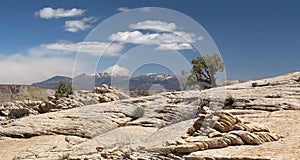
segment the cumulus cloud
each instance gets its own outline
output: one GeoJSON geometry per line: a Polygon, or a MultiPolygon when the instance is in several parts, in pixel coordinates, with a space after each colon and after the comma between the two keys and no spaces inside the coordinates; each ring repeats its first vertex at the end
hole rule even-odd
{"type": "Polygon", "coordinates": [[[104,73],[108,73],[113,76],[130,76],[130,72],[127,68],[121,67],[119,65],[116,65],[112,66],[108,68],[103,71],[104,73]]]}
{"type": "Polygon", "coordinates": [[[129,11],[130,9],[126,7],[121,7],[117,9],[118,11],[123,12],[129,11]]]}
{"type": "Polygon", "coordinates": [[[48,57],[36,56],[17,54],[11,55],[2,55],[0,61],[0,68],[2,68],[0,71],[0,83],[5,84],[30,84],[37,81],[41,81],[53,76],[57,75],[61,75],[72,76],[72,73],[74,62],[72,58],[62,57],[48,57]]]}
{"type": "Polygon", "coordinates": [[[187,43],[173,43],[169,44],[162,44],[160,45],[155,49],[160,50],[180,50],[191,49],[193,48],[191,44],[187,43]]]}
{"type": "Polygon", "coordinates": [[[180,31],[178,26],[174,23],[170,23],[157,20],[148,20],[142,21],[134,24],[130,24],[128,28],[135,29],[132,31],[127,31],[119,32],[111,34],[108,38],[110,41],[117,42],[120,44],[125,44],[130,43],[132,44],[157,45],[157,50],[182,50],[193,49],[192,44],[193,43],[198,40],[203,40],[202,36],[197,37],[194,33],[188,32],[180,31]],[[155,33],[151,32],[145,33],[145,31],[158,31],[155,33]],[[142,32],[138,30],[145,30],[142,32]]]}
{"type": "Polygon", "coordinates": [[[153,20],[145,20],[147,21],[139,22],[134,24],[130,24],[129,27],[133,29],[150,30],[161,32],[161,31],[164,32],[171,32],[173,31],[178,27],[174,24],[176,23],[161,22],[163,21],[153,20]]]}
{"type": "Polygon", "coordinates": [[[114,41],[121,43],[144,44],[154,44],[159,46],[155,49],[162,50],[175,50],[192,49],[192,47],[191,43],[194,43],[197,39],[197,38],[194,33],[180,32],[176,31],[172,33],[157,33],[145,34],[139,31],[128,31],[124,32],[119,32],[112,34],[109,38],[109,40],[114,41]]]}
{"type": "Polygon", "coordinates": [[[105,42],[80,42],[76,43],[66,42],[58,42],[56,43],[48,44],[44,44],[40,45],[40,48],[44,48],[50,50],[60,51],[67,54],[72,53],[77,53],[77,52],[89,54],[95,56],[103,55],[110,56],[118,56],[120,55],[120,51],[123,49],[123,45],[122,44],[118,44],[105,42]]]}
{"type": "Polygon", "coordinates": [[[68,9],[59,8],[55,9],[50,7],[46,7],[42,9],[36,12],[35,11],[35,16],[37,16],[44,19],[51,19],[53,18],[58,19],[56,18],[70,17],[79,16],[83,14],[86,10],[76,8],[68,9]]]}
{"type": "Polygon", "coordinates": [[[70,20],[66,21],[64,25],[65,31],[66,31],[70,32],[75,33],[79,31],[84,31],[92,27],[92,25],[90,25],[96,21],[97,20],[93,17],[88,17],[90,18],[84,18],[80,20],[70,20]]]}

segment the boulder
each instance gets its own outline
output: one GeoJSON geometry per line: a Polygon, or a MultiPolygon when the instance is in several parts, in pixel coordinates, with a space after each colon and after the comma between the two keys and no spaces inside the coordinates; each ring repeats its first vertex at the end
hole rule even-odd
{"type": "Polygon", "coordinates": [[[40,113],[44,113],[48,112],[52,109],[56,109],[57,108],[55,103],[51,101],[45,101],[39,105],[39,111],[40,113]]]}

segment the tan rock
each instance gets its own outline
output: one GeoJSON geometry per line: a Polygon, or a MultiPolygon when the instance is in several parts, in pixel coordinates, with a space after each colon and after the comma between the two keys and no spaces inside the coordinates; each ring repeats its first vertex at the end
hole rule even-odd
{"type": "Polygon", "coordinates": [[[175,147],[175,152],[178,153],[189,153],[197,151],[200,149],[198,145],[196,144],[181,144],[183,145],[179,145],[175,147]]]}
{"type": "Polygon", "coordinates": [[[223,137],[226,139],[230,140],[230,145],[243,145],[244,143],[242,139],[238,136],[233,134],[225,134],[223,137]]]}
{"type": "Polygon", "coordinates": [[[223,136],[221,135],[223,134],[218,131],[214,131],[208,134],[209,139],[210,138],[219,137],[223,136]]]}
{"type": "Polygon", "coordinates": [[[250,129],[251,127],[251,131],[254,132],[270,132],[269,128],[268,127],[264,125],[254,124],[249,124],[250,125],[248,125],[250,129]]]}
{"type": "Polygon", "coordinates": [[[201,151],[204,150],[208,149],[209,146],[207,142],[205,141],[201,142],[197,142],[194,144],[198,145],[200,151],[201,149],[201,151]]]}
{"type": "Polygon", "coordinates": [[[75,136],[66,136],[65,139],[65,141],[72,145],[77,145],[83,142],[87,141],[87,139],[85,138],[83,138],[75,136]]]}
{"type": "Polygon", "coordinates": [[[269,132],[255,132],[254,134],[258,135],[264,142],[270,142],[276,140],[272,138],[274,137],[270,135],[269,132]]]}
{"type": "Polygon", "coordinates": [[[257,135],[253,133],[251,133],[247,131],[232,131],[228,133],[233,134],[238,136],[242,139],[245,144],[254,145],[258,145],[263,143],[264,141],[257,135]]]}
{"type": "Polygon", "coordinates": [[[214,126],[215,129],[223,133],[226,132],[233,130],[234,126],[233,127],[230,123],[226,122],[216,122],[214,126]]]}
{"type": "Polygon", "coordinates": [[[225,112],[222,112],[220,115],[220,116],[218,120],[215,124],[214,128],[219,131],[223,133],[226,132],[228,132],[234,129],[234,124],[236,123],[236,119],[230,114],[225,112]]]}
{"type": "Polygon", "coordinates": [[[236,130],[242,130],[250,132],[254,132],[253,131],[252,127],[250,127],[247,125],[243,123],[239,123],[235,124],[233,129],[236,130]]]}
{"type": "Polygon", "coordinates": [[[223,148],[228,146],[228,145],[224,139],[225,138],[219,137],[217,138],[213,138],[209,140],[206,141],[208,145],[208,149],[223,148]]]}

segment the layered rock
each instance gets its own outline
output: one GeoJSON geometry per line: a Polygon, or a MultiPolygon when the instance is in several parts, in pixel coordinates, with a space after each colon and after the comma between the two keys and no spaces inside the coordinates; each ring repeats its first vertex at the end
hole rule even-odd
{"type": "Polygon", "coordinates": [[[272,159],[268,156],[278,157],[285,159],[299,159],[300,152],[298,150],[299,129],[298,111],[286,111],[280,109],[299,109],[296,103],[299,99],[298,94],[299,90],[297,77],[300,73],[294,73],[277,78],[273,78],[275,82],[270,80],[256,81],[254,85],[250,82],[220,88],[201,91],[168,92],[150,96],[120,100],[112,95],[113,89],[107,86],[103,86],[95,89],[95,93],[81,91],[80,96],[58,101],[50,97],[48,105],[52,105],[45,114],[30,115],[0,126],[0,148],[10,148],[0,153],[12,159],[20,157],[20,159],[58,159],[64,156],[73,159],[124,159],[129,157],[133,159],[235,159],[272,159]],[[224,105],[226,88],[233,98],[232,108],[242,108],[238,102],[245,103],[244,109],[261,109],[259,110],[221,110],[224,105]],[[54,108],[59,104],[73,103],[73,100],[80,103],[79,107],[68,109],[54,108]],[[105,99],[112,102],[95,104],[101,101],[96,95],[107,95],[105,99]],[[271,132],[284,133],[285,137],[279,142],[275,142],[281,137],[271,132]],[[271,129],[260,125],[256,123],[266,123],[271,129]],[[295,107],[285,107],[291,105],[295,102],[295,107]],[[251,99],[257,104],[252,106],[251,99]],[[19,147],[27,143],[27,147],[19,147]],[[271,105],[278,102],[278,106],[271,105]],[[261,83],[266,81],[271,84],[261,83]],[[242,152],[248,152],[245,156],[242,152]],[[284,79],[281,83],[277,81],[284,79]],[[278,98],[283,101],[276,101],[278,98]],[[275,112],[262,111],[270,110],[275,112]],[[275,96],[279,93],[283,95],[275,96]],[[227,154],[222,154],[225,150],[227,154]],[[286,155],[282,156],[282,151],[286,155]],[[285,148],[289,150],[284,152],[285,148]],[[273,141],[272,143],[264,143],[273,141]]]}
{"type": "Polygon", "coordinates": [[[94,93],[96,93],[97,101],[101,103],[102,102],[107,102],[119,100],[123,99],[127,99],[130,97],[122,91],[116,88],[103,84],[103,85],[99,87],[95,87],[94,89],[94,93]]]}
{"type": "Polygon", "coordinates": [[[0,127],[0,135],[10,137],[15,137],[26,138],[34,136],[57,134],[75,135],[81,137],[94,137],[121,126],[138,126],[160,128],[185,120],[197,117],[199,105],[198,97],[199,93],[198,91],[192,91],[188,92],[166,93],[150,97],[144,97],[133,99],[126,99],[122,101],[117,101],[106,103],[102,103],[86,106],[50,113],[37,115],[33,115],[16,120],[0,127]],[[137,117],[135,112],[136,108],[143,108],[144,113],[137,117]]]}
{"type": "Polygon", "coordinates": [[[34,86],[26,85],[0,85],[0,103],[7,102],[17,101],[21,101],[25,99],[36,101],[39,101],[46,100],[48,96],[53,95],[55,91],[50,89],[45,89],[34,86]]]}
{"type": "Polygon", "coordinates": [[[279,140],[281,136],[274,134],[270,133],[269,129],[264,126],[254,125],[250,125],[244,124],[238,117],[233,117],[230,113],[224,112],[211,112],[203,111],[199,116],[188,130],[186,135],[181,136],[177,141],[169,142],[169,148],[172,152],[182,154],[187,154],[192,152],[201,151],[209,149],[222,148],[234,145],[257,145],[261,144],[265,142],[270,142],[279,140]]]}
{"type": "Polygon", "coordinates": [[[43,101],[39,101],[25,100],[21,101],[7,102],[0,104],[0,116],[5,117],[9,119],[22,118],[20,117],[26,116],[30,114],[34,114],[35,115],[41,113],[53,112],[63,110],[80,107],[86,105],[90,105],[100,103],[107,102],[124,99],[128,98],[130,97],[120,90],[106,85],[102,85],[101,87],[95,87],[94,92],[84,91],[79,91],[74,94],[68,97],[56,98],[53,96],[48,96],[48,100],[43,101]]]}
{"type": "Polygon", "coordinates": [[[226,92],[227,99],[231,99],[232,103],[228,104],[230,108],[241,109],[250,109],[261,110],[274,111],[282,109],[289,109],[296,110],[300,109],[300,72],[295,72],[273,78],[264,79],[262,80],[250,81],[243,83],[222,87],[206,90],[201,93],[202,100],[207,102],[214,101],[224,101],[224,97],[222,97],[226,92]],[[223,94],[216,94],[217,92],[222,90],[223,94]]]}

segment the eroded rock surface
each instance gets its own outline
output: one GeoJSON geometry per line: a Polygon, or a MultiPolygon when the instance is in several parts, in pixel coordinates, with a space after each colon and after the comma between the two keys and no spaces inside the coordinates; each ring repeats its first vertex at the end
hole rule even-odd
{"type": "Polygon", "coordinates": [[[222,148],[227,147],[233,145],[258,145],[267,142],[277,141],[280,139],[280,135],[270,133],[269,129],[264,126],[252,126],[245,124],[238,118],[233,116],[229,113],[223,112],[212,112],[208,114],[200,114],[198,118],[194,122],[187,132],[187,135],[185,135],[173,142],[169,142],[170,146],[168,147],[171,148],[173,152],[183,154],[210,149],[222,148]]]}
{"type": "Polygon", "coordinates": [[[65,158],[74,159],[176,159],[276,159],[299,159],[300,155],[298,141],[300,133],[299,113],[299,82],[300,72],[269,79],[244,83],[201,91],[168,92],[150,96],[120,100],[112,95],[109,87],[104,86],[95,90],[96,94],[107,95],[106,98],[90,98],[92,94],[82,91],[81,96],[72,99],[82,103],[74,108],[67,104],[64,110],[54,108],[43,114],[33,114],[1,124],[0,129],[0,150],[1,158],[10,159],[61,159],[65,158]],[[240,110],[220,110],[224,107],[225,93],[230,94],[234,100],[231,106],[240,110]],[[106,103],[100,103],[103,99],[111,101],[106,103]]]}
{"type": "Polygon", "coordinates": [[[273,111],[283,109],[289,109],[296,110],[300,109],[300,72],[295,72],[273,78],[266,79],[254,81],[250,81],[243,83],[217,88],[212,89],[203,91],[201,95],[202,99],[206,101],[218,101],[222,100],[221,94],[214,94],[219,92],[217,90],[226,92],[227,98],[233,99],[232,104],[228,104],[232,107],[238,109],[247,109],[264,110],[273,111]]]}
{"type": "Polygon", "coordinates": [[[84,91],[79,91],[74,94],[67,97],[63,97],[58,99],[53,96],[48,96],[48,100],[42,101],[23,100],[21,101],[7,102],[0,104],[0,117],[3,116],[0,120],[2,124],[10,123],[10,119],[14,119],[19,118],[30,115],[36,115],[42,113],[53,112],[80,107],[86,105],[90,105],[94,104],[114,101],[123,99],[127,99],[130,97],[121,90],[103,84],[103,85],[99,87],[95,87],[94,92],[84,91]]]}

